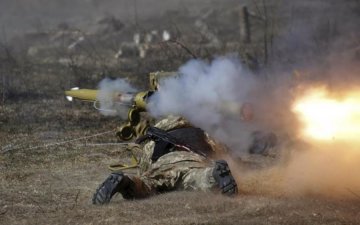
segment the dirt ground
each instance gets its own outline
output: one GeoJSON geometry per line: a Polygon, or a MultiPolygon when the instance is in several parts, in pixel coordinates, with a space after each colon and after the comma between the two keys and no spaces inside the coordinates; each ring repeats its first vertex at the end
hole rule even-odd
{"type": "MultiPolygon", "coordinates": [[[[96,124],[91,121],[100,118],[92,109],[82,106],[75,107],[63,100],[57,100],[52,102],[32,102],[32,104],[23,104],[24,109],[32,105],[49,108],[61,105],[62,110],[58,110],[51,115],[51,118],[58,116],[57,120],[47,119],[46,115],[40,114],[29,115],[32,121],[46,121],[52,124],[45,128],[43,124],[29,121],[25,124],[12,123],[2,127],[0,143],[3,149],[12,150],[0,155],[0,183],[0,224],[156,224],[358,224],[360,220],[360,208],[359,199],[349,200],[330,199],[322,197],[310,196],[286,197],[279,195],[262,194],[255,190],[249,192],[248,184],[239,182],[240,192],[239,196],[230,198],[212,193],[190,192],[179,191],[168,193],[142,200],[131,201],[123,200],[118,194],[108,206],[95,206],[91,204],[91,197],[97,187],[107,176],[109,172],[107,166],[120,160],[126,160],[128,155],[122,151],[122,146],[96,146],[91,143],[106,143],[115,141],[113,134],[109,134],[84,140],[75,141],[65,144],[32,149],[28,148],[94,135],[112,130],[114,119],[108,119],[96,124]],[[71,116],[80,111],[88,116],[77,113],[78,117],[71,116]],[[62,125],[62,129],[57,128],[62,125]]],[[[12,113],[16,104],[1,107],[3,113],[2,118],[13,117],[12,113]]]]}
{"type": "Polygon", "coordinates": [[[231,198],[211,193],[177,191],[163,194],[142,200],[131,201],[123,200],[119,194],[107,206],[93,206],[90,200],[98,185],[109,175],[108,164],[130,160],[122,144],[103,144],[118,142],[114,130],[122,122],[119,118],[103,116],[88,103],[78,102],[67,102],[64,97],[64,91],[76,86],[83,88],[95,88],[104,77],[123,78],[140,90],[148,89],[148,73],[156,71],[175,71],[188,60],[195,58],[211,60],[220,55],[234,54],[238,56],[246,67],[259,77],[276,82],[276,77],[269,76],[273,70],[290,73],[313,66],[327,69],[343,61],[350,62],[358,68],[360,57],[359,36],[360,6],[359,1],[317,0],[285,1],[277,0],[257,1],[217,0],[152,0],[152,5],[148,7],[150,0],[126,1],[103,0],[75,1],[53,1],[47,5],[44,1],[32,0],[25,6],[22,1],[2,0],[0,4],[0,135],[0,224],[160,224],[214,224],[360,224],[360,194],[355,190],[346,190],[351,197],[346,199],[313,194],[287,195],[278,190],[275,185],[267,185],[266,176],[256,180],[246,177],[247,172],[239,167],[232,168],[239,185],[239,195],[231,198]],[[244,4],[249,10],[251,41],[244,39],[244,4]],[[161,36],[163,32],[171,34],[171,40],[163,40],[161,36]],[[133,41],[137,34],[141,36],[140,44],[133,41]]]}

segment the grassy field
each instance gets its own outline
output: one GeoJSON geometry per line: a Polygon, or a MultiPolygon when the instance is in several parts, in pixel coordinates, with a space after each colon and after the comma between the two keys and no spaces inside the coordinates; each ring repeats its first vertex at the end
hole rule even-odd
{"type": "Polygon", "coordinates": [[[112,133],[97,137],[75,141],[66,144],[43,147],[46,145],[93,135],[111,130],[118,121],[100,116],[90,108],[70,104],[61,99],[47,102],[37,101],[22,104],[21,110],[18,103],[2,106],[2,118],[7,118],[11,123],[2,121],[1,137],[0,142],[3,150],[9,151],[0,155],[0,181],[0,224],[190,224],[358,224],[360,217],[360,205],[357,197],[347,200],[332,199],[314,195],[287,196],[279,190],[268,190],[267,181],[248,179],[242,179],[242,170],[234,171],[239,179],[239,196],[230,198],[210,193],[176,191],[142,200],[131,201],[123,200],[120,195],[115,196],[112,202],[105,206],[95,206],[91,204],[91,197],[97,187],[107,176],[109,172],[107,168],[109,164],[128,159],[128,155],[123,151],[121,146],[93,146],[92,143],[116,142],[116,138],[112,133]],[[31,107],[48,109],[57,108],[48,115],[47,110],[33,114],[27,110],[27,116],[22,117],[21,111],[31,107]],[[14,118],[14,111],[18,112],[18,118],[14,118]],[[40,148],[30,149],[35,146],[43,146],[40,148]]]}
{"type": "Polygon", "coordinates": [[[173,192],[138,201],[127,201],[118,196],[107,206],[93,206],[90,199],[96,188],[108,175],[107,165],[129,158],[120,146],[92,146],[91,143],[104,143],[117,141],[113,132],[102,136],[70,142],[66,144],[44,147],[44,145],[85,137],[112,130],[119,121],[101,116],[87,105],[71,105],[63,99],[50,101],[36,101],[20,103],[8,104],[1,107],[2,116],[0,142],[3,151],[9,151],[0,155],[1,182],[0,187],[0,224],[191,224],[357,224],[360,218],[359,196],[353,196],[352,200],[331,199],[314,195],[287,196],[276,190],[268,191],[267,180],[242,179],[242,170],[235,171],[239,178],[240,195],[235,198],[229,198],[209,193],[189,192],[173,192]],[[30,149],[35,146],[43,146],[40,148],[30,149]]]}
{"type": "Polygon", "coordinates": [[[103,116],[93,108],[91,103],[67,102],[63,91],[76,86],[84,88],[96,88],[99,81],[107,76],[124,78],[141,91],[148,87],[148,73],[161,70],[174,71],[187,61],[195,57],[211,60],[219,55],[237,54],[245,64],[258,75],[271,81],[273,70],[292,73],[294,68],[306,69],[318,64],[321,69],[328,70],[337,62],[352,61],[357,69],[360,56],[358,25],[360,4],[356,0],[346,1],[297,1],[293,5],[283,1],[240,1],[231,0],[223,1],[166,1],[164,12],[157,10],[162,5],[160,0],[150,8],[144,7],[144,1],[138,1],[139,10],[125,10],[121,7],[135,7],[125,1],[118,2],[107,0],[103,5],[96,1],[77,2],[73,7],[69,2],[64,9],[57,0],[47,8],[40,1],[32,0],[31,7],[37,14],[16,5],[19,1],[7,1],[9,9],[24,13],[22,19],[16,20],[5,12],[2,27],[8,28],[11,37],[1,33],[0,41],[0,224],[170,224],[223,224],[360,224],[360,193],[349,189],[347,198],[310,193],[290,195],[276,185],[276,180],[267,180],[268,176],[250,177],[248,171],[252,169],[235,162],[233,170],[239,185],[239,195],[232,198],[210,193],[176,191],[141,200],[125,201],[118,194],[108,206],[95,206],[91,204],[92,194],[109,173],[108,164],[130,160],[122,145],[96,145],[117,142],[114,130],[122,122],[119,118],[103,116]],[[168,30],[174,38],[168,42],[159,40],[147,45],[146,57],[140,57],[138,46],[133,48],[133,35],[138,32],[142,35],[149,34],[153,29],[168,30]],[[251,43],[240,42],[239,11],[244,4],[249,8],[252,39],[251,43]],[[58,11],[58,16],[45,21],[51,11],[58,11]],[[88,8],[81,17],[75,6],[88,8]],[[120,45],[129,52],[118,57],[120,45]],[[208,25],[200,28],[195,22],[199,20],[208,25]],[[220,45],[214,45],[213,35],[219,39],[220,45]],[[26,33],[18,31],[27,26],[26,33]],[[71,48],[79,39],[81,43],[71,48]],[[12,26],[17,29],[10,32],[12,26]]]}

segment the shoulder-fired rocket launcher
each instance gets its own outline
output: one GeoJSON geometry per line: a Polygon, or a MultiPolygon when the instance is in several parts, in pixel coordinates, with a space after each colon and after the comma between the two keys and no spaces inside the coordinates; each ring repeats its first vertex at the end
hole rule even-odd
{"type": "MultiPolygon", "coordinates": [[[[122,140],[129,140],[136,136],[142,135],[145,131],[148,125],[148,121],[144,121],[144,123],[140,123],[141,119],[140,113],[146,111],[146,107],[148,99],[153,93],[153,91],[145,91],[133,93],[127,93],[119,91],[115,91],[111,93],[109,98],[105,100],[114,104],[119,104],[123,106],[128,107],[128,121],[124,124],[119,127],[116,134],[122,140]]],[[[77,99],[83,101],[93,102],[95,108],[99,110],[103,110],[100,105],[99,94],[100,96],[100,90],[92,89],[86,89],[72,88],[71,90],[65,91],[66,98],[70,101],[77,99]]]]}
{"type": "MultiPolygon", "coordinates": [[[[174,72],[170,72],[158,71],[149,74],[149,84],[150,90],[141,92],[133,93],[128,93],[119,91],[115,91],[105,100],[118,105],[122,105],[129,108],[128,113],[128,121],[124,124],[118,128],[117,136],[122,140],[129,140],[134,137],[142,135],[146,130],[150,123],[150,119],[141,119],[140,112],[146,111],[146,106],[149,98],[154,92],[158,90],[159,84],[161,80],[167,77],[176,77],[178,73],[174,72]]],[[[84,101],[89,101],[94,103],[94,107],[99,110],[105,110],[101,108],[99,98],[100,94],[100,90],[88,89],[84,89],[74,88],[65,92],[66,97],[70,102],[74,99],[78,99],[84,101]]]]}
{"type": "MultiPolygon", "coordinates": [[[[107,100],[109,101],[125,105],[135,108],[138,110],[142,111],[146,111],[146,103],[148,99],[153,93],[153,91],[146,91],[134,93],[126,93],[118,91],[114,91],[111,98],[107,100]]],[[[88,101],[96,103],[100,102],[98,98],[100,91],[95,89],[86,89],[72,88],[71,90],[65,91],[66,98],[70,101],[71,101],[75,98],[84,101],[88,101]]]]}
{"type": "MultiPolygon", "coordinates": [[[[169,72],[159,71],[157,72],[153,72],[149,74],[149,82],[150,90],[141,92],[133,93],[129,93],[118,91],[114,91],[112,95],[109,100],[113,102],[130,106],[138,110],[142,111],[146,111],[146,104],[149,97],[156,91],[157,91],[161,80],[167,77],[175,77],[179,75],[175,72],[169,72]]],[[[75,98],[83,101],[87,101],[94,102],[95,104],[99,102],[99,90],[91,89],[80,89],[76,87],[71,89],[72,90],[65,91],[66,98],[71,101],[75,98]]]]}

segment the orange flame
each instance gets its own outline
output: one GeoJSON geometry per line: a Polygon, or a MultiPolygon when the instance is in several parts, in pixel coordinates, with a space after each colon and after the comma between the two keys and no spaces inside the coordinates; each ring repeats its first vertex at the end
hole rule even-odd
{"type": "Polygon", "coordinates": [[[360,91],[348,91],[339,98],[333,97],[326,88],[316,88],[310,90],[303,96],[297,99],[293,107],[293,111],[298,115],[300,120],[303,124],[302,136],[315,140],[329,141],[330,140],[360,142],[360,91]]]}

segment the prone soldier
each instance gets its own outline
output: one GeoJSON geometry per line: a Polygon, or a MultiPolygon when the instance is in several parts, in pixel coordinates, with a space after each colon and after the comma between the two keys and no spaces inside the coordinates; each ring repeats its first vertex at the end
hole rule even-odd
{"type": "MultiPolygon", "coordinates": [[[[148,128],[149,122],[144,127],[140,121],[140,112],[146,111],[147,100],[154,92],[159,90],[159,81],[162,76],[170,76],[174,73],[159,72],[150,74],[150,91],[134,93],[124,93],[117,91],[106,96],[111,105],[131,105],[128,114],[128,122],[120,127],[116,135],[122,140],[128,140],[142,135],[147,130],[147,134],[139,139],[141,143],[129,145],[132,151],[140,153],[140,176],[134,176],[114,171],[98,188],[93,196],[92,203],[97,204],[109,203],[112,197],[117,193],[121,193],[125,199],[132,199],[143,198],[155,194],[173,190],[199,190],[206,191],[213,190],[228,195],[233,195],[237,193],[237,184],[226,161],[222,160],[215,160],[217,153],[221,154],[226,152],[226,147],[215,141],[206,133],[200,129],[194,127],[182,117],[170,116],[160,121],[153,127],[148,128]]],[[[231,116],[238,116],[245,121],[253,121],[253,107],[249,102],[241,105],[225,102],[219,105],[218,110],[231,116]]],[[[276,144],[276,135],[256,131],[253,135],[254,142],[249,149],[249,154],[266,154],[267,150],[276,144]]],[[[65,92],[69,99],[75,98],[94,101],[94,105],[98,104],[99,90],[74,89],[65,92]]]]}
{"type": "Polygon", "coordinates": [[[237,193],[237,184],[231,173],[229,166],[225,160],[214,160],[214,156],[225,149],[221,144],[217,143],[202,130],[194,127],[181,117],[170,116],[160,121],[155,125],[158,135],[149,135],[144,137],[146,144],[142,145],[132,145],[132,148],[136,148],[142,155],[140,159],[140,176],[132,176],[119,172],[111,173],[107,179],[101,184],[94,194],[92,200],[93,204],[104,204],[109,203],[112,197],[117,193],[121,193],[124,199],[135,199],[147,197],[155,194],[175,190],[196,190],[207,191],[211,190],[220,192],[226,195],[233,195],[237,193]]]}

